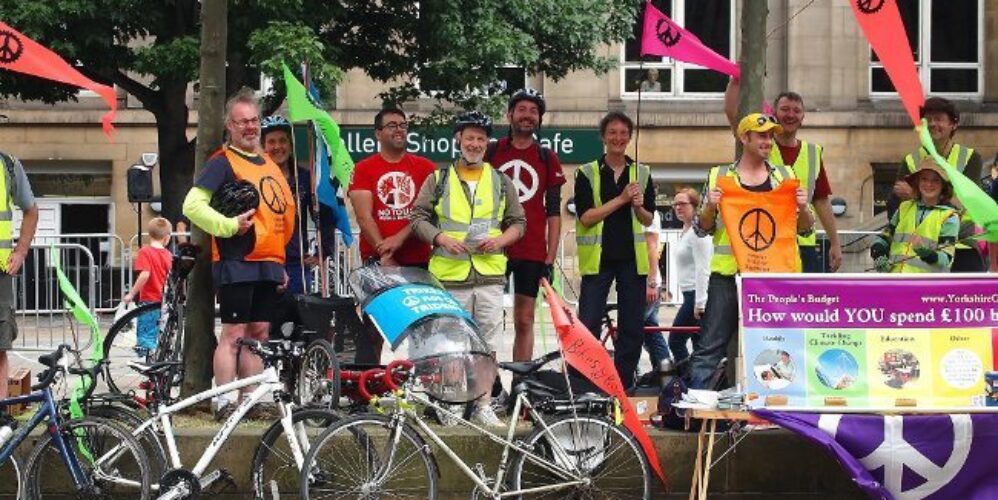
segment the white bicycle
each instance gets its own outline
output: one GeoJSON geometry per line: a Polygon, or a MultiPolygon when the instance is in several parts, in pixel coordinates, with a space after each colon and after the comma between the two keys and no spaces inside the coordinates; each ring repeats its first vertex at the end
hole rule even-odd
{"type": "MultiPolygon", "coordinates": [[[[312,409],[294,411],[294,406],[279,376],[282,361],[297,354],[292,350],[302,350],[301,345],[288,341],[275,341],[261,342],[242,338],[239,343],[261,358],[266,366],[262,373],[207,390],[172,404],[164,405],[154,409],[153,416],[134,429],[132,436],[138,436],[152,428],[164,437],[169,464],[165,472],[153,488],[160,500],[195,498],[204,490],[221,480],[232,481],[225,470],[216,470],[206,473],[211,463],[232,432],[250,410],[266,396],[272,394],[280,412],[280,420],[273,423],[264,435],[254,454],[252,468],[254,494],[257,499],[280,498],[280,493],[297,491],[299,472],[309,448],[309,438],[339,418],[330,410],[312,409]],[[186,469],[180,458],[172,423],[172,414],[220,395],[254,385],[258,386],[238,406],[223,424],[193,468],[186,469]]],[[[158,370],[168,369],[170,361],[148,366],[133,364],[134,369],[147,376],[158,370]]]]}

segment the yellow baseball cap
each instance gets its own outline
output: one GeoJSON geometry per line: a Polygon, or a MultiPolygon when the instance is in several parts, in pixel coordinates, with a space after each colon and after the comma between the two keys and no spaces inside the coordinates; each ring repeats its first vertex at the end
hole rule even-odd
{"type": "Polygon", "coordinates": [[[750,131],[759,132],[766,132],[771,130],[778,134],[783,132],[783,127],[779,124],[774,116],[760,113],[751,113],[743,118],[738,124],[737,133],[740,136],[750,131]]]}

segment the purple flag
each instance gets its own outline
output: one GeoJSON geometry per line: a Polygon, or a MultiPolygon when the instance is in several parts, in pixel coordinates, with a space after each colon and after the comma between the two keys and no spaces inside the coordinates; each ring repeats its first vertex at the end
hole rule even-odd
{"type": "Polygon", "coordinates": [[[998,499],[998,475],[993,466],[998,446],[998,414],[948,414],[916,415],[826,414],[795,412],[780,412],[763,409],[752,411],[758,416],[780,426],[793,431],[830,451],[856,482],[873,499],[998,499]]]}

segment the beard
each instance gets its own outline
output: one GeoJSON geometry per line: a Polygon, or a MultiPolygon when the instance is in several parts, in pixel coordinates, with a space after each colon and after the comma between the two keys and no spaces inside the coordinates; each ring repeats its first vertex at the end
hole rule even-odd
{"type": "Polygon", "coordinates": [[[484,158],[485,153],[484,151],[478,152],[471,152],[467,150],[462,150],[462,156],[468,164],[477,164],[482,162],[484,158]]]}

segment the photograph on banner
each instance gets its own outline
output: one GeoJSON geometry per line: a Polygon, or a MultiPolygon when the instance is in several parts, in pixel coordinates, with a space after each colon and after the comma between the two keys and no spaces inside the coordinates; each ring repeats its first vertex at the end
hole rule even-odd
{"type": "Polygon", "coordinates": [[[763,399],[767,396],[786,396],[792,405],[805,405],[807,362],[805,352],[805,336],[802,330],[782,330],[777,334],[763,330],[745,333],[761,340],[753,344],[751,349],[745,349],[745,359],[748,364],[746,373],[747,385],[747,392],[759,394],[763,399]]]}
{"type": "Polygon", "coordinates": [[[742,366],[748,391],[759,394],[753,405],[764,406],[767,396],[786,396],[786,405],[815,407],[843,405],[853,408],[891,408],[902,405],[922,407],[971,408],[984,405],[985,373],[997,369],[995,360],[998,343],[998,280],[986,275],[935,276],[914,278],[859,275],[817,276],[744,275],[740,280],[742,366]],[[791,377],[780,377],[781,369],[791,377]],[[782,367],[793,365],[791,373],[782,367]]]}

